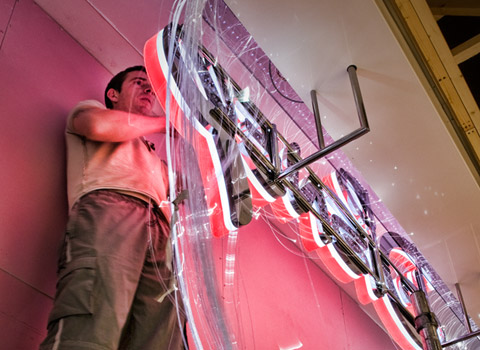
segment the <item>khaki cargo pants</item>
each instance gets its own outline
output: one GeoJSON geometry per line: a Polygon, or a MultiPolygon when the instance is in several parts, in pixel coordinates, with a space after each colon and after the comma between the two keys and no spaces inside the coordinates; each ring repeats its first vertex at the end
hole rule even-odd
{"type": "Polygon", "coordinates": [[[136,198],[110,191],[101,190],[85,195],[75,204],[70,216],[59,266],[59,277],[54,305],[49,318],[48,335],[40,347],[41,350],[84,349],[113,350],[122,349],[149,350],[183,349],[182,329],[183,321],[178,322],[175,293],[167,293],[171,286],[171,273],[166,264],[166,251],[168,224],[159,210],[136,198]]]}

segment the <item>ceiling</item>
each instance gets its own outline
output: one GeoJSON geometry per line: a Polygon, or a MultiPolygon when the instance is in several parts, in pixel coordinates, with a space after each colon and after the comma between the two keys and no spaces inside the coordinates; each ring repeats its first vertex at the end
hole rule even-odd
{"type": "MultiPolygon", "coordinates": [[[[450,7],[451,1],[396,0],[356,1],[299,0],[294,2],[287,0],[228,0],[226,2],[301,98],[310,107],[310,90],[317,89],[321,114],[327,118],[325,126],[334,139],[349,132],[350,123],[356,121],[356,112],[349,91],[346,67],[355,63],[371,130],[368,134],[345,147],[344,151],[378,196],[437,271],[452,291],[456,282],[460,285],[470,316],[480,325],[480,216],[478,212],[480,201],[478,155],[480,151],[478,130],[480,113],[471,92],[478,98],[478,70],[467,74],[459,60],[472,55],[465,63],[478,58],[478,31],[468,44],[456,49],[458,41],[451,52],[444,38],[450,36],[452,27],[444,23],[449,16],[480,16],[480,4],[476,1],[454,1],[465,6],[460,9],[450,7]],[[468,78],[468,86],[461,72],[468,78]]],[[[124,67],[142,62],[143,43],[168,23],[172,0],[147,0],[143,2],[86,0],[73,1],[35,0],[41,7],[109,70],[114,74],[124,67]]]]}
{"type": "Polygon", "coordinates": [[[430,0],[432,13],[438,24],[441,32],[449,48],[451,49],[453,57],[463,75],[468,86],[477,104],[480,105],[480,72],[477,68],[480,63],[480,3],[476,2],[472,7],[460,9],[456,8],[456,11],[449,11],[449,7],[434,6],[435,2],[430,0]]]}

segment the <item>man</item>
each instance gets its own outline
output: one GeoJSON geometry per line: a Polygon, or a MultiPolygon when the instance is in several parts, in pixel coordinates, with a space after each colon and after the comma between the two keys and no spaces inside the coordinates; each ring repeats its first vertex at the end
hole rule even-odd
{"type": "Polygon", "coordinates": [[[172,290],[172,278],[166,248],[168,233],[168,207],[160,207],[166,200],[166,184],[165,167],[143,135],[166,131],[165,116],[154,116],[152,112],[155,97],[143,66],[129,67],[112,78],[105,91],[106,108],[98,101],[85,101],[78,104],[69,115],[66,128],[68,193],[70,212],[63,250],[59,263],[59,278],[54,306],[49,318],[48,335],[39,349],[133,349],[137,350],[158,349],[183,349],[183,343],[172,290]]]}

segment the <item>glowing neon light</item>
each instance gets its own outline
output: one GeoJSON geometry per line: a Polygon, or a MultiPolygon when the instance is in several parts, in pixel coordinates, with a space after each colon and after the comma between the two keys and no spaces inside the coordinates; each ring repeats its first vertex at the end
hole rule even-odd
{"type": "MultiPolygon", "coordinates": [[[[291,191],[286,191],[266,185],[265,179],[255,166],[240,138],[236,137],[241,155],[241,163],[245,170],[252,196],[252,202],[255,206],[260,207],[270,204],[274,213],[280,221],[286,222],[298,218],[301,241],[306,251],[316,253],[333,277],[343,283],[354,282],[358,300],[364,305],[372,303],[379,317],[392,337],[403,350],[422,350],[411,332],[399,317],[395,308],[388,296],[379,297],[375,294],[376,288],[374,277],[354,271],[349,265],[353,265],[346,254],[335,241],[328,241],[322,222],[311,212],[306,213],[295,207],[296,200],[291,191]]],[[[210,131],[212,126],[203,126],[197,119],[193,118],[189,107],[183,98],[175,80],[168,67],[166,49],[164,45],[164,30],[150,40],[145,45],[145,62],[150,79],[160,102],[164,108],[169,108],[172,123],[181,136],[185,136],[183,120],[188,120],[198,135],[198,142],[195,146],[205,192],[211,227],[213,234],[218,237],[237,229],[237,225],[233,223],[228,190],[214,136],[210,131]],[[167,87],[170,91],[172,97],[167,102],[167,87]]],[[[312,205],[318,213],[323,209],[327,214],[323,219],[330,225],[337,225],[340,236],[346,240],[353,239],[352,243],[356,248],[355,253],[369,266],[373,265],[368,243],[358,241],[349,233],[349,229],[355,230],[354,226],[333,199],[320,191],[312,205]]],[[[333,173],[324,180],[359,224],[370,235],[372,225],[365,220],[367,214],[363,211],[361,201],[351,183],[343,183],[343,188],[337,173],[333,173]]],[[[237,99],[234,104],[238,128],[247,135],[266,158],[270,159],[268,152],[254,135],[262,132],[261,127],[237,99]]],[[[212,63],[208,68],[208,73],[212,79],[220,101],[226,104],[222,81],[215,72],[215,67],[212,63]]],[[[204,98],[208,98],[209,93],[203,86],[198,72],[190,72],[194,83],[204,98]]],[[[283,167],[287,165],[286,149],[284,150],[283,167]]],[[[412,278],[411,271],[406,271],[406,278],[412,278]]],[[[184,48],[180,47],[181,56],[185,57],[184,48]]]]}
{"type": "Polygon", "coordinates": [[[299,219],[299,231],[302,244],[305,250],[309,252],[313,251],[326,245],[324,243],[321,238],[321,236],[324,235],[323,225],[312,212],[308,212],[301,215],[299,219]]]}
{"type": "Polygon", "coordinates": [[[186,136],[183,127],[183,119],[189,120],[193,123],[193,127],[199,135],[198,140],[199,145],[196,150],[199,161],[202,179],[205,186],[205,190],[212,232],[216,237],[220,237],[237,228],[231,220],[231,215],[227,191],[220,160],[213,137],[196,119],[191,117],[191,111],[187,104],[184,100],[176,83],[168,67],[167,60],[163,43],[163,30],[158,35],[149,40],[146,44],[145,49],[145,56],[147,71],[160,103],[164,109],[166,109],[167,85],[171,93],[170,104],[170,109],[171,121],[179,134],[184,137],[186,136]]]}
{"type": "Polygon", "coordinates": [[[340,255],[333,243],[330,243],[316,250],[317,254],[328,269],[338,281],[339,281],[345,284],[356,280],[361,277],[351,269],[340,255]]]}
{"type": "Polygon", "coordinates": [[[376,290],[375,281],[372,276],[367,274],[363,274],[362,276],[355,281],[355,286],[357,298],[361,304],[366,305],[374,301],[378,300],[378,298],[374,291],[376,290]]]}
{"type": "MultiPolygon", "coordinates": [[[[299,218],[304,212],[299,206],[291,190],[287,188],[285,195],[275,201],[271,205],[272,210],[277,219],[283,223],[294,220],[299,218]]],[[[282,167],[282,171],[283,170],[287,169],[289,165],[291,165],[288,159],[288,152],[287,147],[283,147],[279,153],[280,158],[282,167]]],[[[298,186],[298,181],[299,173],[292,176],[291,181],[298,186]]]]}
{"type": "MultiPolygon", "coordinates": [[[[400,248],[393,248],[389,254],[389,259],[405,278],[407,279],[417,288],[419,288],[416,276],[418,269],[412,257],[400,248]]],[[[410,300],[410,293],[405,290],[401,279],[396,270],[392,267],[390,267],[390,274],[392,278],[395,290],[403,306],[413,314],[413,306],[410,300]]],[[[429,292],[433,290],[433,287],[424,276],[422,276],[424,284],[426,288],[425,292],[429,292]]]]}
{"type": "Polygon", "coordinates": [[[421,345],[413,338],[411,333],[407,330],[405,325],[402,322],[394,308],[388,295],[384,296],[372,302],[377,314],[393,339],[403,350],[422,350],[421,345]]]}
{"type": "MultiPolygon", "coordinates": [[[[357,222],[367,233],[371,234],[370,228],[366,224],[363,217],[364,213],[362,209],[362,205],[354,188],[352,184],[348,181],[342,180],[338,175],[336,171],[334,171],[328,176],[323,179],[324,183],[334,192],[344,205],[350,212],[353,216],[357,222]]],[[[346,221],[348,224],[348,220],[343,220],[346,221]]]]}

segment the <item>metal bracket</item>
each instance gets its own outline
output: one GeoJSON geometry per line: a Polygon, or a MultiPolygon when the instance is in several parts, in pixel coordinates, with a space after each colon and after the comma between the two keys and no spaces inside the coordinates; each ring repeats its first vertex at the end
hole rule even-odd
{"type": "Polygon", "coordinates": [[[183,190],[176,198],[173,202],[175,210],[178,211],[178,207],[180,203],[184,200],[189,198],[189,194],[188,190],[183,190]]]}
{"type": "Polygon", "coordinates": [[[323,134],[320,115],[318,107],[318,102],[315,89],[311,91],[311,95],[317,131],[317,134],[320,150],[303,159],[286,169],[275,177],[275,180],[279,181],[307,166],[313,162],[333,152],[370,131],[358,81],[356,73],[357,66],[351,65],[347,68],[352,88],[360,124],[360,127],[352,132],[327,146],[324,143],[323,134]]]}

